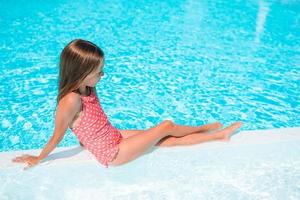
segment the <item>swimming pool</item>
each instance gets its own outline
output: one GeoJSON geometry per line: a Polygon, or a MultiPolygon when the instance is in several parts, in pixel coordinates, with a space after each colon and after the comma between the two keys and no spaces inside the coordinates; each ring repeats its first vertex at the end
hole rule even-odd
{"type": "MultiPolygon", "coordinates": [[[[300,98],[299,15],[300,4],[296,1],[233,1],[229,2],[219,1],[184,1],[145,1],[141,3],[124,1],[79,1],[75,3],[70,1],[55,1],[43,4],[33,1],[25,5],[21,2],[15,3],[5,3],[1,8],[1,41],[0,54],[2,58],[0,62],[2,101],[1,108],[0,151],[38,148],[42,148],[52,133],[54,122],[55,99],[57,94],[58,58],[63,46],[73,38],[86,38],[101,46],[106,54],[105,75],[97,87],[101,102],[113,125],[120,129],[146,129],[167,118],[173,119],[176,123],[195,125],[221,120],[226,125],[233,121],[240,120],[244,122],[243,130],[250,130],[289,127],[296,127],[300,125],[300,98]]],[[[76,138],[69,130],[60,146],[68,146],[77,144],[76,138]]]]}
{"type": "MultiPolygon", "coordinates": [[[[300,40],[299,35],[300,3],[296,1],[174,1],[68,1],[53,1],[41,4],[37,0],[24,3],[23,1],[3,3],[0,9],[1,16],[0,21],[0,63],[2,103],[0,107],[1,118],[0,135],[0,152],[43,148],[53,132],[55,102],[57,93],[58,59],[62,49],[71,39],[80,38],[90,40],[102,47],[106,55],[105,75],[96,88],[102,105],[112,124],[119,129],[146,129],[166,119],[170,119],[179,124],[195,125],[219,121],[227,125],[234,121],[240,120],[244,122],[243,130],[255,130],[294,127],[300,127],[300,40]]],[[[69,129],[59,147],[70,147],[79,143],[69,129]]]]}

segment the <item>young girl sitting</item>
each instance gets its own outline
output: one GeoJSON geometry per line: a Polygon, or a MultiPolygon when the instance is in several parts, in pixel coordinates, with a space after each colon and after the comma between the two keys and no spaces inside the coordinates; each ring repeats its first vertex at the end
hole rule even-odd
{"type": "Polygon", "coordinates": [[[13,159],[13,162],[22,162],[27,163],[29,167],[36,165],[50,153],[58,144],[62,140],[67,129],[70,128],[84,147],[93,154],[98,161],[105,166],[118,166],[133,160],[137,158],[150,148],[154,146],[167,146],[190,145],[213,140],[229,141],[231,134],[237,130],[243,124],[239,122],[234,123],[228,127],[221,130],[216,130],[222,127],[222,124],[218,122],[201,126],[186,126],[175,124],[170,120],[165,120],[155,126],[145,130],[118,130],[109,121],[101,106],[95,87],[103,75],[104,59],[104,53],[100,48],[91,42],[79,39],[75,39],[68,44],[63,50],[60,57],[59,88],[59,93],[57,99],[57,106],[55,120],[55,128],[52,136],[41,152],[39,156],[24,155],[13,159]],[[208,132],[215,130],[212,134],[208,132]]]}

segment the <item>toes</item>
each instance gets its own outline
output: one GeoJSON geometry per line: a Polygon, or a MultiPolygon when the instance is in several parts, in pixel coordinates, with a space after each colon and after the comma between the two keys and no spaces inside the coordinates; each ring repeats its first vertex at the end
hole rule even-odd
{"type": "Polygon", "coordinates": [[[223,124],[219,122],[217,122],[215,123],[213,128],[215,129],[219,129],[223,127],[223,124]]]}
{"type": "Polygon", "coordinates": [[[214,122],[216,123],[212,123],[211,126],[211,127],[215,128],[219,128],[223,126],[224,125],[219,122],[214,122]]]}
{"type": "Polygon", "coordinates": [[[241,125],[243,124],[241,121],[239,121],[237,122],[235,123],[241,125]]]}

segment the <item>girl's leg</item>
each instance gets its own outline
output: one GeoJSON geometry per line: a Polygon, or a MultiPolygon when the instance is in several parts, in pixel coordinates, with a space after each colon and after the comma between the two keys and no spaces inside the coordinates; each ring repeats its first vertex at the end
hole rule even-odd
{"type": "Polygon", "coordinates": [[[199,134],[197,133],[188,135],[178,138],[179,137],[168,136],[160,140],[156,145],[157,146],[168,147],[173,146],[186,145],[190,145],[197,144],[208,141],[214,140],[229,141],[231,134],[235,132],[237,129],[241,127],[242,123],[241,122],[238,122],[234,123],[228,127],[222,130],[219,130],[213,133],[209,134],[199,134]]]}
{"type": "MultiPolygon", "coordinates": [[[[208,124],[200,126],[186,126],[182,125],[176,124],[173,125],[177,127],[171,130],[171,134],[174,133],[186,135],[184,137],[188,136],[185,134],[193,134],[206,133],[209,131],[215,130],[220,128],[223,126],[220,122],[216,122],[214,123],[208,124]]],[[[167,136],[163,138],[156,144],[154,145],[158,146],[175,146],[177,143],[178,142],[177,137],[172,136],[167,136]]],[[[119,130],[119,131],[122,135],[122,137],[126,139],[135,135],[140,134],[146,131],[147,130],[119,130]]]]}
{"type": "Polygon", "coordinates": [[[130,137],[123,139],[119,145],[119,152],[117,155],[116,159],[112,161],[109,165],[115,166],[123,164],[135,159],[143,154],[145,151],[158,144],[159,141],[168,136],[171,135],[172,140],[177,139],[177,142],[173,144],[173,146],[178,145],[183,145],[194,144],[211,140],[221,139],[222,140],[229,140],[231,134],[243,124],[238,122],[220,131],[218,131],[212,134],[193,134],[189,135],[194,137],[188,137],[189,136],[181,132],[181,130],[178,132],[171,132],[172,130],[176,130],[172,121],[166,120],[160,124],[156,126],[145,131],[140,132],[130,137]],[[195,137],[193,135],[204,136],[202,137],[195,137]]]}
{"type": "Polygon", "coordinates": [[[170,120],[166,120],[161,123],[160,124],[145,131],[127,138],[124,138],[119,145],[119,151],[115,160],[108,164],[114,166],[115,166],[123,164],[135,159],[140,156],[147,150],[154,146],[158,141],[167,136],[170,135],[170,130],[172,130],[174,126],[173,122],[170,121],[170,120]]]}
{"type": "MultiPolygon", "coordinates": [[[[180,132],[185,134],[200,133],[205,133],[208,131],[210,131],[221,128],[223,126],[220,122],[216,122],[214,123],[208,124],[200,126],[187,126],[176,124],[174,124],[176,128],[177,129],[172,131],[175,131],[180,132]]],[[[120,130],[118,131],[122,134],[123,138],[127,138],[140,133],[145,132],[145,130],[120,130]]]]}
{"type": "Polygon", "coordinates": [[[209,131],[221,128],[223,126],[220,122],[216,122],[214,123],[208,124],[200,126],[188,126],[176,124],[174,124],[174,128],[170,131],[172,132],[176,132],[178,134],[184,135],[188,135],[194,133],[208,132],[209,131]]]}

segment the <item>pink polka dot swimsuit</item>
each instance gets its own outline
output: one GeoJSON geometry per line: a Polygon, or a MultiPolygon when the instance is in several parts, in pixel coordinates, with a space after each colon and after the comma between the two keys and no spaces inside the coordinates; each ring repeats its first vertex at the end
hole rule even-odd
{"type": "Polygon", "coordinates": [[[113,126],[112,126],[103,110],[97,97],[93,89],[90,96],[80,96],[81,100],[82,100],[83,112],[80,117],[80,120],[72,130],[77,137],[80,142],[84,145],[86,149],[92,153],[100,163],[108,167],[108,162],[113,161],[116,157],[118,153],[119,149],[119,143],[121,142],[122,136],[120,132],[113,126]]]}

